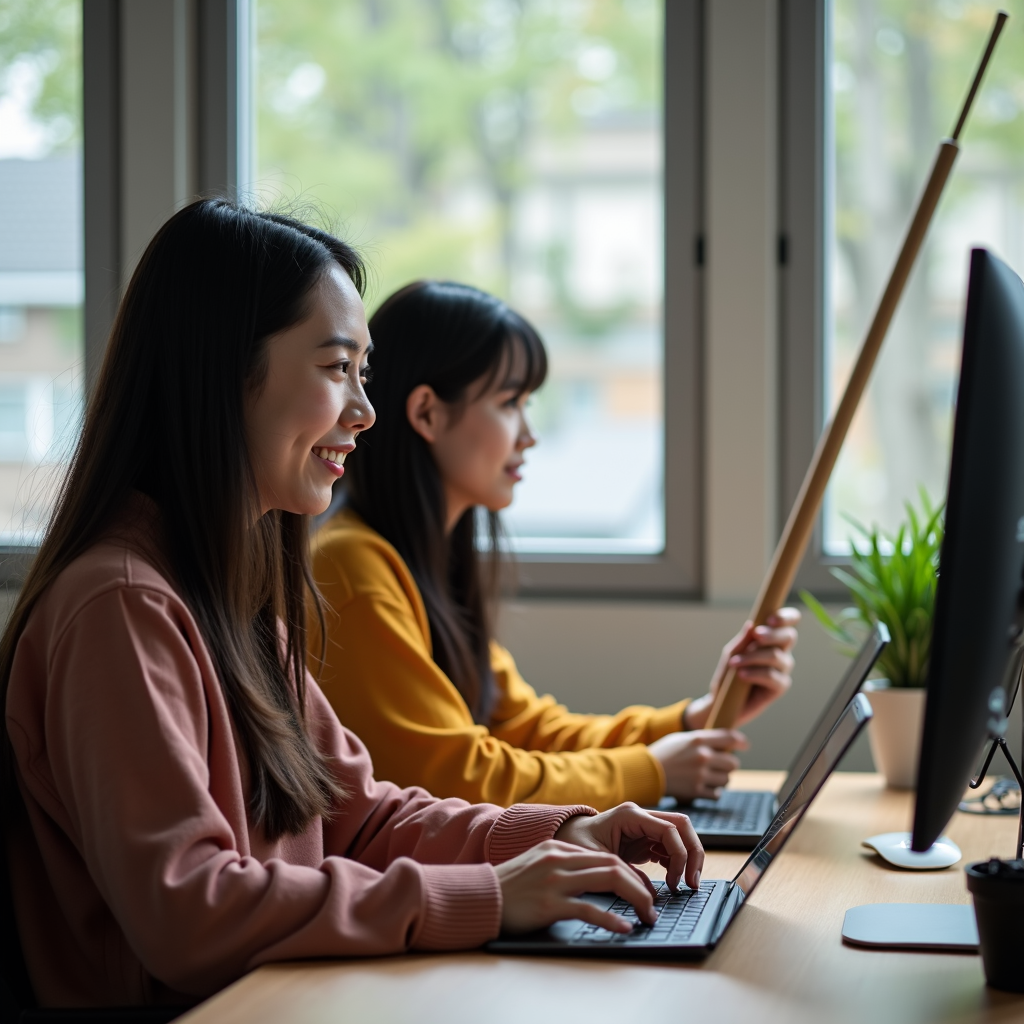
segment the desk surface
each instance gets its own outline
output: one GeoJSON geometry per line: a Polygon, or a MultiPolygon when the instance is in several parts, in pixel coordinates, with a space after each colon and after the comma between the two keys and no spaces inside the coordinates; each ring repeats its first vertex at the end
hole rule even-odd
{"type": "MultiPolygon", "coordinates": [[[[911,794],[886,790],[877,775],[848,773],[833,777],[714,953],[702,963],[658,964],[496,956],[480,953],[408,956],[364,961],[326,961],[273,965],[257,970],[183,1017],[182,1024],[374,1022],[433,1024],[539,1024],[543,1022],[704,1021],[714,1024],[736,1021],[925,1024],[974,1021],[1024,1021],[1024,997],[986,989],[979,956],[874,952],[843,946],[840,935],[844,913],[850,906],[879,902],[968,903],[963,863],[995,855],[1012,856],[1017,827],[1014,818],[981,818],[957,813],[947,832],[963,849],[965,861],[946,871],[913,873],[888,868],[858,845],[862,837],[909,828],[911,794]]],[[[712,851],[703,875],[708,878],[731,878],[745,855],[712,851]]],[[[732,783],[737,788],[771,788],[778,784],[779,773],[738,772],[732,783]]]]}

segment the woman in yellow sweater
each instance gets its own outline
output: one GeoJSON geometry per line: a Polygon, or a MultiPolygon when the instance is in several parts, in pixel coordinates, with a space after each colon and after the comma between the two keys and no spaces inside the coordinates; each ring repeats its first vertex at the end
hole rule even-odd
{"type": "Polygon", "coordinates": [[[754,685],[740,722],[752,718],[789,688],[799,612],[782,608],[765,627],[746,628],[726,646],[707,695],[661,708],[632,706],[613,716],[573,714],[549,696],[538,696],[518,674],[512,656],[493,639],[491,617],[496,589],[495,560],[478,556],[476,506],[487,510],[491,551],[497,543],[499,510],[510,504],[527,449],[535,443],[525,418],[526,399],[545,379],[548,362],[536,330],[504,303],[478,290],[453,283],[419,282],[389,297],[369,323],[375,346],[370,392],[378,421],[348,461],[339,507],[314,540],[313,575],[329,607],[324,638],[312,630],[311,665],[341,720],[367,744],[378,776],[405,786],[418,784],[438,796],[501,804],[585,802],[602,810],[626,800],[653,805],[666,793],[682,799],[717,795],[738,762],[732,751],[747,746],[743,735],[732,730],[703,729],[718,685],[728,664],[754,685]]]}

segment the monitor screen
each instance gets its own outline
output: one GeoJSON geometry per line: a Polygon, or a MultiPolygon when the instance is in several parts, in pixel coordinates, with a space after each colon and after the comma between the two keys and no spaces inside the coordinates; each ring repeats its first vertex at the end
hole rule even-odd
{"type": "Polygon", "coordinates": [[[920,754],[912,849],[926,851],[944,829],[960,801],[988,736],[1004,728],[1013,678],[1013,667],[1024,625],[1024,347],[1024,282],[1004,263],[981,248],[972,253],[943,542],[940,558],[925,713],[920,754]]]}

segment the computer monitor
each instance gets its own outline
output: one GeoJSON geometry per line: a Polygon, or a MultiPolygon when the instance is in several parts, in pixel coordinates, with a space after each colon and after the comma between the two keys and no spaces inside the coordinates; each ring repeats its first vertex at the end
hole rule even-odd
{"type": "Polygon", "coordinates": [[[1024,282],[1004,263],[984,249],[974,249],[971,258],[963,349],[945,519],[945,534],[941,550],[923,734],[921,743],[912,847],[916,852],[928,849],[950,820],[976,767],[986,740],[1005,728],[1015,657],[1024,635],[1024,341],[1024,282]]]}

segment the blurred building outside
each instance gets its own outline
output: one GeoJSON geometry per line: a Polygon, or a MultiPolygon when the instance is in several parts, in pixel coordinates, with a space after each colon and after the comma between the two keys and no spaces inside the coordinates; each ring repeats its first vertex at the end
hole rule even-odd
{"type": "Polygon", "coordinates": [[[662,483],[662,251],[661,130],[648,115],[627,115],[593,121],[574,139],[540,138],[525,154],[528,184],[513,208],[514,244],[509,301],[542,329],[552,357],[538,446],[527,454],[526,477],[505,520],[516,546],[522,550],[648,552],[659,551],[664,537],[662,483]],[[588,335],[587,311],[613,309],[598,331],[588,335]]]}
{"type": "Polygon", "coordinates": [[[375,284],[367,301],[370,311],[391,291],[418,277],[454,278],[498,294],[536,325],[549,349],[551,373],[530,407],[540,444],[527,453],[524,477],[505,519],[514,549],[543,552],[658,552],[664,539],[662,379],[663,232],[661,94],[662,5],[658,0],[593,0],[553,5],[541,0],[354,3],[342,9],[315,0],[255,0],[255,191],[268,202],[297,196],[323,202],[368,255],[375,284]]]}
{"type": "Polygon", "coordinates": [[[59,484],[79,430],[82,402],[81,308],[83,300],[80,162],[76,153],[33,159],[0,159],[0,544],[36,544],[45,525],[55,487],[59,484]]]}

